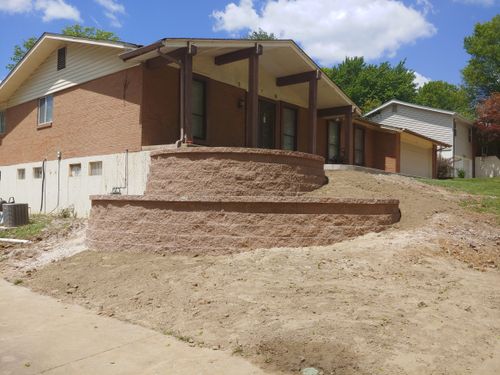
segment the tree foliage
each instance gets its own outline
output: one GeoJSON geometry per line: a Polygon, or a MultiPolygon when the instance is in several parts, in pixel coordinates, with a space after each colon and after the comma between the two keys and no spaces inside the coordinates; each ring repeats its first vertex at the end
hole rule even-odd
{"type": "Polygon", "coordinates": [[[459,113],[465,117],[472,119],[474,116],[473,111],[471,108],[469,98],[467,92],[463,87],[454,85],[443,81],[431,81],[426,83],[417,90],[417,94],[415,100],[416,104],[452,111],[459,113]]]}
{"type": "Polygon", "coordinates": [[[66,27],[60,32],[64,35],[76,37],[82,37],[92,39],[101,40],[118,41],[119,37],[115,33],[92,27],[84,27],[78,24],[66,27]]]}
{"type": "Polygon", "coordinates": [[[489,96],[494,92],[500,92],[500,14],[494,17],[491,21],[476,25],[472,35],[464,39],[464,47],[467,53],[471,55],[467,65],[462,71],[464,81],[471,94],[475,100],[480,100],[489,96]]]}
{"type": "Polygon", "coordinates": [[[275,35],[274,33],[269,33],[259,28],[257,31],[253,31],[248,34],[245,38],[245,39],[256,40],[274,40],[278,39],[275,35]]]}
{"type": "Polygon", "coordinates": [[[16,45],[14,46],[13,55],[10,57],[11,63],[7,64],[6,67],[9,71],[13,69],[16,65],[34,45],[36,43],[37,39],[36,37],[31,37],[31,38],[24,40],[20,45],[16,45]]]}
{"type": "MultiPolygon", "coordinates": [[[[78,24],[65,27],[60,33],[64,35],[76,37],[82,37],[91,39],[102,40],[118,41],[119,37],[114,33],[92,27],[84,27],[78,24]]],[[[13,54],[10,59],[12,61],[6,67],[10,72],[16,65],[36,43],[38,39],[35,37],[31,37],[19,45],[15,45],[14,48],[13,54]]]]}
{"type": "Polygon", "coordinates": [[[404,60],[393,66],[388,62],[384,62],[379,64],[367,64],[362,57],[354,57],[352,58],[347,58],[340,64],[331,68],[324,68],[323,70],[355,103],[359,105],[363,112],[367,112],[392,99],[396,99],[409,102],[413,102],[416,96],[416,86],[414,82],[415,77],[414,72],[406,68],[404,60]]]}
{"type": "Polygon", "coordinates": [[[500,152],[500,92],[495,92],[489,97],[478,104],[477,109],[477,119],[474,123],[480,144],[484,147],[496,150],[497,153],[500,152]]]}

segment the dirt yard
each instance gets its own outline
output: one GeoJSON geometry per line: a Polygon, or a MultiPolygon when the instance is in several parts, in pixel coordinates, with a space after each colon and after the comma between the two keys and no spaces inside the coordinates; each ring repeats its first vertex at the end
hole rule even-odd
{"type": "Polygon", "coordinates": [[[188,342],[193,345],[225,350],[246,358],[274,374],[295,374],[308,367],[314,367],[324,374],[499,374],[500,368],[500,228],[493,216],[465,211],[458,204],[464,197],[438,187],[430,186],[405,177],[363,174],[359,172],[330,172],[330,184],[312,194],[343,197],[388,197],[400,199],[402,219],[393,229],[325,247],[290,249],[266,249],[223,256],[135,254],[85,251],[44,267],[36,254],[28,261],[22,257],[22,249],[18,249],[17,258],[8,257],[2,262],[4,275],[37,291],[70,302],[78,303],[105,315],[146,326],[188,342]]]}

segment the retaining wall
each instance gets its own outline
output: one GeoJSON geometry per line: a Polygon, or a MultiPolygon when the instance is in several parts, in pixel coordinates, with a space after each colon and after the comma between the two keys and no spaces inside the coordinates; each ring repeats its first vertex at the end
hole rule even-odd
{"type": "Polygon", "coordinates": [[[323,166],[323,158],[313,155],[277,150],[192,147],[151,152],[151,167],[145,194],[141,196],[91,196],[92,206],[87,237],[88,247],[99,250],[118,250],[140,252],[181,253],[229,253],[259,248],[327,245],[370,232],[377,232],[383,230],[400,219],[399,202],[394,200],[348,199],[335,199],[304,196],[301,194],[321,187],[326,181],[323,166]]]}
{"type": "Polygon", "coordinates": [[[399,220],[400,216],[397,200],[322,199],[301,197],[272,199],[230,197],[223,200],[211,199],[182,201],[148,197],[125,197],[96,196],[91,198],[93,203],[88,232],[88,243],[90,247],[100,249],[115,249],[140,252],[144,251],[157,252],[205,252],[228,253],[259,248],[282,247],[297,247],[319,245],[326,245],[371,232],[380,232],[399,220]]]}

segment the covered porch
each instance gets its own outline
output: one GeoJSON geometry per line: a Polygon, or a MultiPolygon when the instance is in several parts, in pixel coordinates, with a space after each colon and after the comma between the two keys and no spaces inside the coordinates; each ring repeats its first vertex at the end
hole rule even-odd
{"type": "Polygon", "coordinates": [[[359,115],[359,109],[320,69],[293,41],[285,40],[262,41],[197,39],[164,39],[158,42],[120,55],[124,61],[141,63],[143,67],[143,86],[141,115],[143,148],[148,149],[175,143],[223,147],[243,147],[294,150],[316,154],[328,158],[328,128],[331,115],[340,116],[346,130],[342,136],[346,163],[354,163],[354,134],[353,117],[359,115]]]}

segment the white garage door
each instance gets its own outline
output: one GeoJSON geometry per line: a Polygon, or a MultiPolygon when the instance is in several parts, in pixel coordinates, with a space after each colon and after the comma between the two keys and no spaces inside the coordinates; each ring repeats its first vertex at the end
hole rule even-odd
{"type": "Polygon", "coordinates": [[[404,174],[415,176],[432,178],[432,148],[426,148],[403,142],[401,144],[401,173],[404,174]]]}

